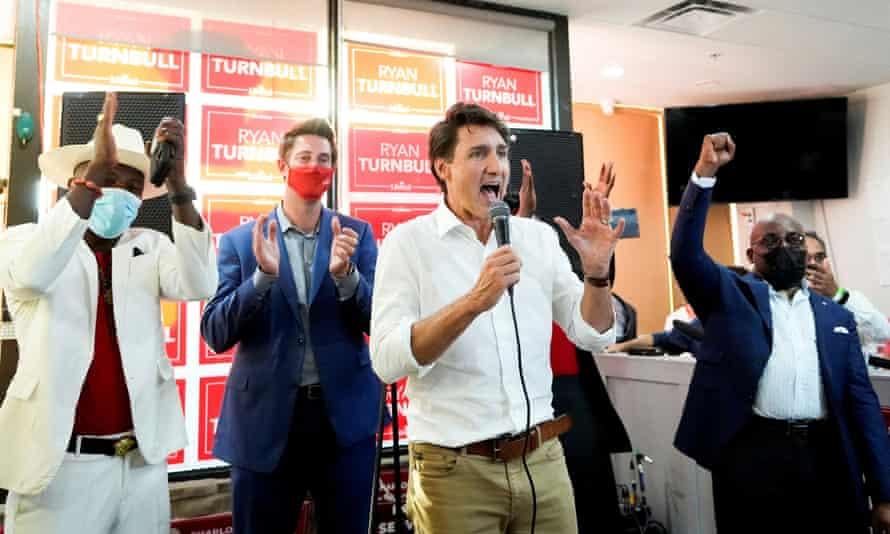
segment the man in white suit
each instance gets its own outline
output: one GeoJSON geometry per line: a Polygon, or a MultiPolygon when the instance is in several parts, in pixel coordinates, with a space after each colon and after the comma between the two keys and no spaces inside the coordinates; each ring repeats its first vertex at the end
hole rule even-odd
{"type": "Polygon", "coordinates": [[[0,236],[0,281],[14,318],[21,358],[0,411],[0,487],[7,488],[6,534],[107,533],[168,533],[170,518],[165,457],[186,444],[186,434],[172,368],[165,354],[160,299],[194,300],[212,297],[218,280],[210,230],[193,206],[194,192],[185,182],[183,159],[184,128],[178,120],[165,118],[156,131],[156,140],[171,143],[177,154],[166,182],[172,204],[174,241],[153,230],[128,228],[136,214],[150,166],[139,131],[113,124],[117,96],[109,93],[92,142],[86,145],[70,145],[42,154],[38,162],[45,177],[70,191],[36,223],[13,227],[0,236]]]}

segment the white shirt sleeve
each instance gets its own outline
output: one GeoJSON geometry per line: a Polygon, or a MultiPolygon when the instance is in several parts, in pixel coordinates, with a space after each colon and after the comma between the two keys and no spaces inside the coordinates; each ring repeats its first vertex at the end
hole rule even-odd
{"type": "Polygon", "coordinates": [[[396,227],[386,238],[380,248],[376,268],[371,321],[370,349],[373,368],[384,383],[392,383],[407,375],[422,376],[436,364],[422,366],[418,364],[411,347],[411,332],[413,324],[420,320],[420,285],[415,271],[414,256],[406,252],[410,235],[396,227]]]}
{"type": "Polygon", "coordinates": [[[584,290],[583,284],[572,270],[569,260],[564,251],[560,248],[558,239],[555,232],[551,231],[549,235],[550,256],[554,259],[553,302],[553,318],[560,326],[572,342],[581,349],[594,353],[603,352],[606,347],[614,343],[616,338],[614,316],[612,326],[602,334],[586,322],[581,314],[581,302],[584,290]]]}
{"type": "Polygon", "coordinates": [[[863,293],[855,290],[848,290],[850,294],[849,298],[845,305],[848,310],[853,313],[856,323],[861,342],[865,345],[873,343],[883,344],[890,340],[890,322],[887,317],[881,312],[867,299],[863,293]]]}
{"type": "Polygon", "coordinates": [[[704,189],[713,188],[716,182],[716,177],[699,177],[693,170],[691,177],[691,182],[695,184],[704,189]]]}

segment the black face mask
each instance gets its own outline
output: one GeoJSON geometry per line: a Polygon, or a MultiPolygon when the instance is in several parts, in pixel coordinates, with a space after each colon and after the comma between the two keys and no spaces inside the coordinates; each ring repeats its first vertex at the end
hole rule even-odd
{"type": "Polygon", "coordinates": [[[767,265],[767,271],[759,274],[777,291],[785,290],[795,287],[799,287],[805,274],[806,266],[806,249],[795,249],[782,246],[772,250],[763,257],[767,265]]]}

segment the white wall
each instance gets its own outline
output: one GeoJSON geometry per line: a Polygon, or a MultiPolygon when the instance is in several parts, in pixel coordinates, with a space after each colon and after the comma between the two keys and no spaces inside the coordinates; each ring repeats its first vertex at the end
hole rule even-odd
{"type": "Polygon", "coordinates": [[[848,142],[850,196],[846,199],[813,202],[813,213],[817,230],[829,240],[829,247],[836,274],[841,284],[864,292],[881,311],[890,317],[890,83],[854,93],[849,96],[848,142]]]}

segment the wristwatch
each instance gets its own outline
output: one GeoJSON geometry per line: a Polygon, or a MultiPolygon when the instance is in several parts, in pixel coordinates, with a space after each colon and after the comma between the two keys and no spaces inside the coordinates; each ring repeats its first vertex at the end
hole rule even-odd
{"type": "Polygon", "coordinates": [[[193,188],[189,186],[185,186],[185,187],[182,191],[175,194],[168,194],[168,199],[172,205],[180,205],[188,203],[196,200],[196,194],[193,188]]]}

